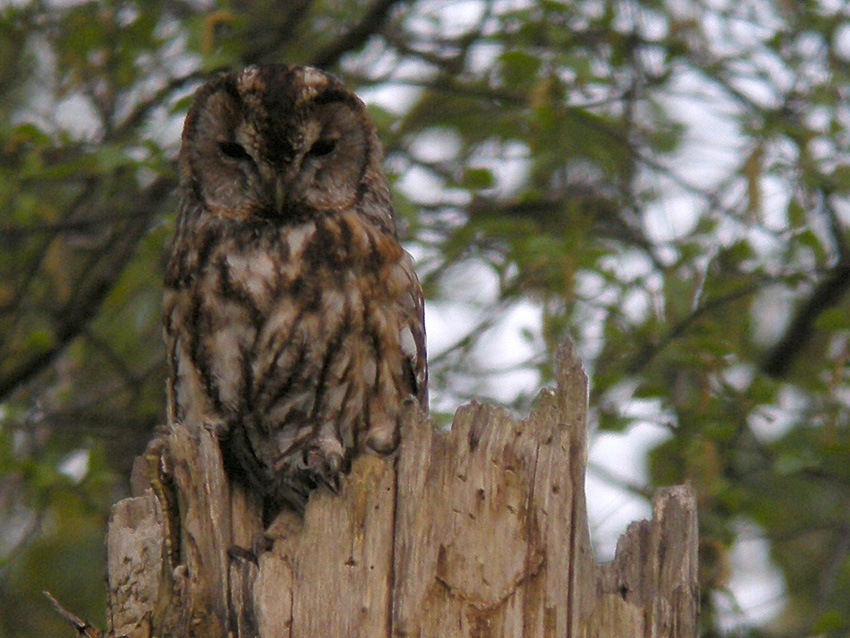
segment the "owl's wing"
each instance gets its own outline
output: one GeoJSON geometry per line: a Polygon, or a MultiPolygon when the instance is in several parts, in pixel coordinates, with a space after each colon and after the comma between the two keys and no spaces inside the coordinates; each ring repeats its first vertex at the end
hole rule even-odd
{"type": "Polygon", "coordinates": [[[410,282],[408,289],[409,295],[404,304],[405,318],[401,328],[401,345],[404,358],[405,371],[410,384],[412,393],[417,399],[423,411],[428,412],[428,374],[424,310],[424,298],[420,283],[414,269],[412,257],[406,251],[401,260],[401,265],[410,282]]]}

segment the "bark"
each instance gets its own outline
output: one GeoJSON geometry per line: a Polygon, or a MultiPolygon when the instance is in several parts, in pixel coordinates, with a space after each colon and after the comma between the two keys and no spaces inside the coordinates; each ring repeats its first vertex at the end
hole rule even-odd
{"type": "Polygon", "coordinates": [[[251,551],[262,532],[258,502],[224,477],[218,441],[212,432],[200,427],[195,438],[179,426],[150,448],[144,463],[143,494],[116,504],[108,532],[108,578],[111,631],[118,637],[178,636],[290,638],[327,637],[553,637],[696,636],[698,611],[696,507],[693,492],[684,486],[663,490],[655,498],[653,520],[633,523],[620,541],[614,562],[599,567],[593,564],[587,522],[584,489],[587,400],[586,378],[568,347],[559,352],[558,388],[542,390],[529,417],[518,420],[504,409],[473,403],[458,410],[449,432],[435,431],[411,402],[406,409],[398,452],[388,458],[358,457],[337,494],[320,488],[311,497],[303,519],[285,511],[270,528],[275,544],[253,561],[251,551]]]}

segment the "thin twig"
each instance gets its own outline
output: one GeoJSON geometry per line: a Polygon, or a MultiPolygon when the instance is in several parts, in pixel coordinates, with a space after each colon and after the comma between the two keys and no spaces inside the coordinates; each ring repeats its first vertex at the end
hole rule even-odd
{"type": "Polygon", "coordinates": [[[55,612],[66,622],[74,628],[77,632],[78,638],[103,638],[103,633],[86,621],[73,614],[67,610],[47,591],[43,591],[44,596],[48,599],[55,612]]]}
{"type": "Polygon", "coordinates": [[[366,13],[360,22],[315,56],[311,64],[319,68],[328,68],[336,64],[344,53],[358,49],[373,35],[378,33],[386,20],[391,9],[402,0],[378,0],[366,13]]]}

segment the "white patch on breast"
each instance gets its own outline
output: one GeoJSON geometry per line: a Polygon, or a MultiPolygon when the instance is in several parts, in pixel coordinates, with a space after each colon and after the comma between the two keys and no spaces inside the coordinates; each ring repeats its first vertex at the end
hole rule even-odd
{"type": "Polygon", "coordinates": [[[401,351],[415,364],[417,360],[417,347],[415,339],[409,326],[405,325],[400,332],[401,351]]]}
{"type": "Polygon", "coordinates": [[[252,255],[250,262],[250,270],[258,277],[264,280],[271,280],[274,276],[277,270],[275,262],[270,255],[264,252],[259,252],[252,255]]]}
{"type": "Polygon", "coordinates": [[[290,259],[293,260],[300,256],[303,251],[306,241],[314,235],[316,228],[314,222],[308,222],[301,225],[291,228],[285,236],[286,241],[290,251],[290,259]]]}
{"type": "Polygon", "coordinates": [[[276,273],[277,267],[271,256],[262,252],[256,252],[248,255],[242,254],[228,254],[226,260],[232,280],[246,290],[255,302],[260,303],[268,291],[269,283],[273,281],[276,273]]]}
{"type": "Polygon", "coordinates": [[[335,318],[340,318],[345,306],[346,296],[338,290],[332,289],[322,292],[322,303],[325,314],[333,316],[335,318]]]}
{"type": "Polygon", "coordinates": [[[226,255],[226,261],[229,273],[230,273],[233,279],[240,281],[244,280],[249,269],[249,264],[244,254],[236,253],[233,252],[226,255]]]}
{"type": "Polygon", "coordinates": [[[232,409],[236,409],[238,402],[241,382],[243,374],[242,367],[242,354],[241,345],[246,339],[246,332],[254,332],[242,324],[231,324],[216,331],[212,337],[211,352],[211,358],[213,362],[212,372],[218,383],[220,399],[224,405],[232,409]]]}

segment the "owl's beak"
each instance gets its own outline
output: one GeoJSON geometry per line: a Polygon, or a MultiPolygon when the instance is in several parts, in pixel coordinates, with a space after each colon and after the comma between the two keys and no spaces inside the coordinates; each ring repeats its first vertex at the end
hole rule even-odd
{"type": "Polygon", "coordinates": [[[278,214],[282,213],[285,207],[287,195],[286,190],[286,180],[284,175],[278,175],[274,180],[274,194],[273,192],[275,210],[278,214]]]}

